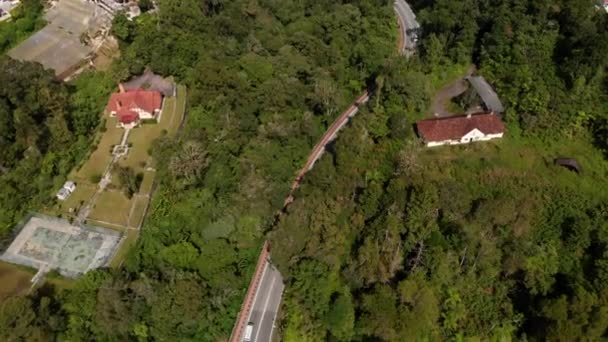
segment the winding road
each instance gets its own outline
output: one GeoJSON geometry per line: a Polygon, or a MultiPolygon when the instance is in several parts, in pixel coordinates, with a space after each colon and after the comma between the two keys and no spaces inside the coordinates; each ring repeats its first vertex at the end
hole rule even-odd
{"type": "MultiPolygon", "coordinates": [[[[283,279],[279,272],[270,261],[269,245],[266,241],[259,257],[257,266],[246,295],[230,338],[230,342],[239,342],[243,341],[246,326],[251,323],[253,325],[251,342],[267,342],[271,341],[277,314],[279,309],[284,288],[283,279]]],[[[373,91],[367,88],[332,124],[313,148],[304,165],[300,170],[292,184],[290,193],[284,203],[284,210],[294,199],[293,194],[298,188],[306,173],[311,170],[324,153],[328,144],[336,138],[341,129],[345,127],[349,120],[357,114],[361,105],[369,101],[373,91]]],[[[415,17],[404,0],[396,0],[395,6],[400,26],[399,53],[407,57],[411,55],[414,49],[415,39],[407,35],[413,31],[408,30],[412,17],[415,23],[415,17]],[[403,3],[412,15],[403,17],[403,3]]]]}
{"type": "Polygon", "coordinates": [[[417,36],[417,32],[420,28],[420,26],[416,20],[416,16],[409,5],[405,0],[396,0],[394,4],[394,8],[398,18],[400,29],[400,40],[399,51],[402,55],[409,56],[413,54],[416,48],[417,36]]]}

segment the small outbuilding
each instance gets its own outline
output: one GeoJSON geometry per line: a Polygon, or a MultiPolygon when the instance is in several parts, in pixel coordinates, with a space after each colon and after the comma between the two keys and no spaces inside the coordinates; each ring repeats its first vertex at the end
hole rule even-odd
{"type": "Polygon", "coordinates": [[[72,181],[66,181],[63,186],[63,188],[69,191],[70,193],[74,192],[76,188],[76,184],[72,181]]]}
{"type": "Polygon", "coordinates": [[[489,83],[481,76],[470,76],[466,78],[467,80],[475,90],[481,99],[486,110],[499,114],[504,113],[504,108],[497,94],[489,83]]]}
{"type": "Polygon", "coordinates": [[[583,170],[582,169],[580,165],[575,159],[571,158],[557,158],[554,160],[554,164],[566,168],[571,171],[578,173],[579,173],[583,170]]]}
{"type": "Polygon", "coordinates": [[[67,199],[76,189],[76,184],[72,181],[66,181],[63,186],[58,192],[56,196],[58,200],[63,201],[67,199]]]}

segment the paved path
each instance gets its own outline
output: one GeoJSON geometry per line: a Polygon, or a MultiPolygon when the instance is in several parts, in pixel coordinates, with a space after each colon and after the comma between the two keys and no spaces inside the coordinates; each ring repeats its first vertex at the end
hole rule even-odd
{"type": "MultiPolygon", "coordinates": [[[[98,198],[105,189],[111,182],[111,172],[115,163],[116,163],[121,156],[114,155],[106,168],[95,193],[89,200],[86,205],[82,207],[77,216],[76,222],[77,226],[83,224],[90,214],[98,198]]],[[[130,129],[125,129],[123,135],[121,142],[121,146],[125,144],[129,135],[130,129]]]]}
{"type": "Polygon", "coordinates": [[[452,116],[456,114],[452,112],[447,108],[447,104],[451,99],[460,95],[465,92],[468,88],[468,83],[465,79],[469,76],[475,72],[475,67],[471,65],[464,76],[443,87],[435,96],[432,101],[431,108],[432,113],[437,117],[443,117],[452,116]]]}

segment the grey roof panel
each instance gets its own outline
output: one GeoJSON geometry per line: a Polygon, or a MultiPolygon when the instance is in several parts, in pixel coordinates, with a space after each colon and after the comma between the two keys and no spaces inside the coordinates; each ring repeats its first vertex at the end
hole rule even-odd
{"type": "Polygon", "coordinates": [[[504,113],[504,108],[498,96],[489,83],[481,76],[471,76],[466,78],[475,89],[488,109],[496,113],[504,113]]]}

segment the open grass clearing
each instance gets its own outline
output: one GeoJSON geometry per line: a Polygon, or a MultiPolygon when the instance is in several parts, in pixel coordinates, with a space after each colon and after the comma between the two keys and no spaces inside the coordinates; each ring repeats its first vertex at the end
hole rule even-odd
{"type": "Polygon", "coordinates": [[[129,214],[132,203],[132,199],[128,199],[122,192],[116,191],[105,190],[99,196],[90,215],[91,219],[103,222],[107,222],[127,227],[129,214]]]}
{"type": "Polygon", "coordinates": [[[136,243],[139,236],[139,231],[131,229],[126,231],[124,239],[111,262],[110,263],[110,267],[116,268],[120,267],[126,256],[131,247],[136,243]]]}
{"type": "Polygon", "coordinates": [[[423,148],[420,152],[421,164],[429,166],[424,171],[429,177],[438,179],[447,176],[459,179],[470,177],[497,177],[514,176],[521,177],[523,181],[540,183],[549,180],[553,183],[559,183],[578,191],[590,193],[595,193],[607,187],[604,175],[608,173],[608,168],[603,160],[603,156],[587,142],[583,140],[571,141],[543,141],[536,139],[516,137],[511,137],[507,134],[504,139],[487,142],[480,142],[466,145],[446,146],[431,148],[423,148]],[[553,160],[560,157],[574,157],[582,167],[581,175],[555,165],[553,160]],[[458,174],[445,174],[453,171],[449,164],[459,164],[458,174]]]}
{"type": "Polygon", "coordinates": [[[145,212],[149,199],[147,196],[142,196],[134,195],[133,206],[131,210],[131,216],[129,222],[129,226],[134,228],[138,228],[142,222],[144,218],[145,212]]]}
{"type": "Polygon", "coordinates": [[[116,127],[117,121],[116,117],[106,117],[106,124],[105,122],[106,131],[102,133],[102,135],[96,148],[79,170],[78,170],[70,176],[78,181],[91,182],[93,176],[102,176],[112,159],[111,151],[111,147],[120,143],[124,132],[123,128],[116,127]]]}
{"type": "Polygon", "coordinates": [[[124,232],[126,229],[126,227],[122,225],[118,224],[114,224],[109,222],[105,222],[100,221],[90,218],[88,218],[85,223],[89,225],[105,228],[121,232],[124,232]]]}
{"type": "Polygon", "coordinates": [[[31,279],[35,273],[34,271],[30,271],[25,268],[0,261],[0,303],[9,297],[26,293],[31,286],[31,279]]]}
{"type": "Polygon", "coordinates": [[[79,209],[91,199],[95,193],[97,189],[97,185],[93,185],[89,183],[83,182],[79,182],[77,185],[76,190],[64,201],[59,204],[61,211],[66,213],[71,214],[77,213],[79,209]],[[74,209],[70,212],[70,208],[74,209]]]}
{"type": "Polygon", "coordinates": [[[151,194],[155,176],[157,172],[151,171],[147,171],[142,175],[144,176],[141,185],[140,184],[139,194],[145,195],[149,195],[151,194]]]}
{"type": "Polygon", "coordinates": [[[60,275],[55,275],[51,277],[49,275],[45,280],[45,282],[51,285],[56,289],[61,290],[70,289],[74,286],[75,282],[73,279],[67,278],[60,275]]]}

